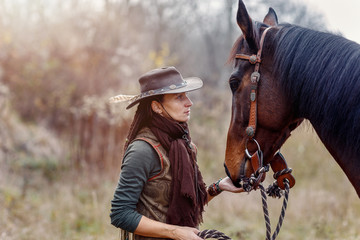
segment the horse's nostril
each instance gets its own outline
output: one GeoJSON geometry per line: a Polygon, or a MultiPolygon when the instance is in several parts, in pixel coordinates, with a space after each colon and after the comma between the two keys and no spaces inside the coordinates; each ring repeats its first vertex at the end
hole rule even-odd
{"type": "Polygon", "coordinates": [[[233,181],[234,186],[238,188],[241,188],[243,186],[241,185],[239,180],[235,180],[237,181],[233,181]]]}

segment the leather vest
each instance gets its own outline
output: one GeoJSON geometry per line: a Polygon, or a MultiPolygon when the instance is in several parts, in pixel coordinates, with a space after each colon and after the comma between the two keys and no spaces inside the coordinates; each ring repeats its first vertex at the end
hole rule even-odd
{"type": "MultiPolygon", "coordinates": [[[[150,178],[144,186],[143,190],[140,196],[137,206],[137,211],[144,216],[154,220],[166,223],[166,216],[169,205],[170,190],[172,177],[171,178],[170,163],[168,154],[156,138],[149,128],[145,128],[140,130],[134,141],[144,141],[150,144],[158,154],[161,165],[161,169],[158,174],[150,178]]],[[[154,239],[164,240],[164,238],[153,238],[140,236],[132,233],[121,230],[121,234],[120,239],[123,240],[156,240],[154,239]]]]}

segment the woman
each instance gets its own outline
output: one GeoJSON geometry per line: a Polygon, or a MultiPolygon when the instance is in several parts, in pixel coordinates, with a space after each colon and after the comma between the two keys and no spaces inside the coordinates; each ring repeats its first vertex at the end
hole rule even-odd
{"type": "Polygon", "coordinates": [[[190,117],[190,110],[192,103],[186,93],[201,88],[203,84],[200,78],[184,78],[173,66],[159,69],[155,69],[141,76],[139,80],[141,90],[141,94],[135,96],[121,95],[111,98],[110,102],[120,102],[126,100],[130,100],[127,110],[139,102],[127,139],[120,177],[113,199],[110,217],[113,225],[122,229],[121,239],[134,239],[141,239],[202,239],[196,235],[200,231],[196,228],[201,223],[204,206],[208,202],[222,191],[240,192],[244,190],[235,187],[229,178],[220,180],[206,188],[196,162],[196,147],[191,141],[187,124],[190,117]]]}

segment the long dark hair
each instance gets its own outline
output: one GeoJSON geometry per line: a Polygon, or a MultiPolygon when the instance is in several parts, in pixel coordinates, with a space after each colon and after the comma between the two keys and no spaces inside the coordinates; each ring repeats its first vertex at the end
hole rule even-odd
{"type": "Polygon", "coordinates": [[[151,107],[151,102],[153,101],[157,101],[161,103],[163,102],[163,96],[165,95],[155,95],[157,96],[150,97],[142,100],[139,104],[135,114],[126,139],[124,146],[124,153],[125,153],[128,146],[136,136],[141,129],[147,126],[149,126],[149,122],[150,123],[154,113],[151,107]]]}

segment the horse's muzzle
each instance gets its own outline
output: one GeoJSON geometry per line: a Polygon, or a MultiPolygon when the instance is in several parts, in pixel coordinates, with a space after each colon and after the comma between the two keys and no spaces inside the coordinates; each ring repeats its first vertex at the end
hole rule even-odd
{"type": "Polygon", "coordinates": [[[226,165],[225,163],[224,165],[226,174],[232,181],[234,185],[235,186],[239,188],[243,188],[245,183],[249,182],[250,177],[251,175],[254,171],[249,160],[250,159],[244,158],[241,162],[240,167],[238,171],[238,173],[235,177],[235,178],[232,177],[229,170],[226,165]]]}

